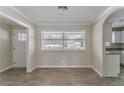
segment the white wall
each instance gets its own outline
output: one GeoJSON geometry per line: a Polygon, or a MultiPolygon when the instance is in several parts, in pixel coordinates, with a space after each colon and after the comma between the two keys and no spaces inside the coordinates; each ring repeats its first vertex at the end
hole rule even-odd
{"type": "Polygon", "coordinates": [[[0,21],[0,71],[1,71],[13,65],[12,56],[12,45],[11,30],[11,26],[7,25],[8,24],[2,23],[0,21]]]}
{"type": "MultiPolygon", "coordinates": [[[[35,31],[37,31],[33,28],[35,27],[29,29],[29,59],[31,71],[34,70],[36,63],[36,41],[35,37],[36,39],[35,31]]],[[[29,70],[29,72],[30,72],[30,71],[29,70]]]]}
{"type": "Polygon", "coordinates": [[[65,26],[56,25],[53,25],[49,26],[37,26],[37,30],[36,34],[37,40],[36,38],[37,44],[36,50],[37,52],[36,56],[37,62],[36,66],[37,65],[39,67],[84,67],[91,66],[92,58],[92,39],[91,41],[92,37],[92,31],[90,26],[76,26],[72,25],[71,27],[71,25],[65,26]],[[59,30],[59,31],[63,29],[64,27],[64,31],[82,30],[84,30],[86,31],[86,50],[82,51],[68,51],[64,52],[56,51],[52,52],[46,51],[42,51],[41,48],[41,31],[44,30],[59,30]]]}
{"type": "Polygon", "coordinates": [[[102,61],[103,57],[102,52],[102,34],[101,29],[101,25],[99,22],[95,24],[93,28],[93,40],[92,38],[93,42],[92,40],[93,44],[93,64],[92,64],[95,70],[97,70],[97,71],[100,75],[102,72],[102,61]]]}

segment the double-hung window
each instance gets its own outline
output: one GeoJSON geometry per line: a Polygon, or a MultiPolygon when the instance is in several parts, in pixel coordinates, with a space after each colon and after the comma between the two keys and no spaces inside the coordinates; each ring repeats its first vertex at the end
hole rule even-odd
{"type": "Polygon", "coordinates": [[[41,43],[42,41],[41,46],[42,50],[66,50],[64,51],[69,50],[84,50],[85,48],[85,31],[82,31],[78,32],[80,31],[70,32],[71,31],[67,32],[63,32],[57,31],[59,32],[55,32],[49,31],[51,32],[43,31],[41,35],[41,43]]]}

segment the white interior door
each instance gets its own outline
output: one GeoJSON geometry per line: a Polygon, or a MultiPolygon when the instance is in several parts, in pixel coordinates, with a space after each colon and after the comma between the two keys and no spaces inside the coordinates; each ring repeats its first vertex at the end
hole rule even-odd
{"type": "Polygon", "coordinates": [[[14,36],[13,41],[13,56],[14,66],[18,68],[21,68],[26,67],[26,50],[27,36],[26,29],[18,29],[18,30],[13,32],[14,36]]]}

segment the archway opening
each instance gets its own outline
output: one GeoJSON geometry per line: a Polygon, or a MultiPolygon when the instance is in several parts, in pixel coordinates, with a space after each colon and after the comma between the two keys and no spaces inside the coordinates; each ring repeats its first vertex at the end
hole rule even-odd
{"type": "Polygon", "coordinates": [[[103,66],[103,70],[104,76],[122,76],[122,75],[124,72],[124,66],[123,68],[124,60],[124,55],[123,57],[124,53],[124,9],[123,7],[118,9],[117,9],[110,14],[105,21],[103,25],[103,57],[104,55],[103,59],[104,63],[103,66]]]}

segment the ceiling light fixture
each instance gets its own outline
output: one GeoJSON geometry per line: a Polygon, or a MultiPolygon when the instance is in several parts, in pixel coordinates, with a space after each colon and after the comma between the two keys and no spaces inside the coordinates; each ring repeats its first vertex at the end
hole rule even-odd
{"type": "Polygon", "coordinates": [[[68,7],[66,6],[58,6],[58,9],[61,14],[64,14],[68,9],[68,7]]]}

